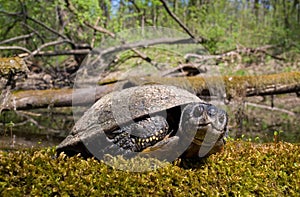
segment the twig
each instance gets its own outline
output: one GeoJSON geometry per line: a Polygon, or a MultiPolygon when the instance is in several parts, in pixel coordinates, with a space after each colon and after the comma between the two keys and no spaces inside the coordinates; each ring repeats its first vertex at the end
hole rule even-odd
{"type": "Polygon", "coordinates": [[[262,105],[254,103],[249,102],[245,102],[246,106],[251,106],[260,108],[265,109],[267,109],[273,111],[279,111],[285,113],[286,113],[292,116],[296,116],[296,114],[295,113],[288,110],[283,109],[275,107],[265,106],[267,105],[262,105]]]}
{"type": "Polygon", "coordinates": [[[19,50],[27,52],[27,53],[31,53],[31,51],[23,47],[17,46],[0,46],[0,50],[19,50]]]}
{"type": "Polygon", "coordinates": [[[49,31],[53,33],[66,40],[68,39],[66,36],[58,32],[50,27],[46,25],[40,21],[29,16],[25,16],[30,20],[31,20],[36,23],[43,27],[49,31]]]}
{"type": "Polygon", "coordinates": [[[156,63],[157,62],[153,62],[151,58],[145,54],[138,50],[134,48],[130,49],[135,53],[141,58],[149,63],[152,63],[150,64],[155,65],[156,63]]]}
{"type": "MultiPolygon", "coordinates": [[[[189,53],[185,54],[184,58],[187,59],[192,57],[196,58],[201,61],[212,59],[219,59],[225,56],[229,56],[229,53],[224,54],[220,55],[202,55],[196,54],[189,53]]],[[[230,54],[233,54],[231,51],[230,54]]]]}
{"type": "Polygon", "coordinates": [[[166,2],[164,1],[166,0],[160,0],[160,1],[163,5],[165,9],[168,13],[180,26],[181,27],[185,30],[184,31],[190,35],[190,37],[195,39],[195,37],[190,31],[184,23],[182,22],[181,21],[169,8],[166,2]]]}
{"type": "MultiPolygon", "coordinates": [[[[185,71],[183,70],[189,70],[193,72],[191,73],[197,73],[195,74],[204,73],[207,71],[204,69],[200,68],[200,66],[201,65],[192,63],[188,63],[186,64],[181,64],[176,67],[168,69],[168,70],[162,72],[161,76],[169,76],[167,77],[174,76],[179,76],[178,73],[181,72],[179,73],[184,73],[185,71]]],[[[185,75],[183,76],[188,76],[186,75],[185,75]]],[[[202,64],[201,66],[203,66],[202,64]]],[[[189,71],[188,73],[190,73],[189,71]]]]}
{"type": "Polygon", "coordinates": [[[45,43],[43,36],[35,29],[27,24],[23,22],[20,23],[27,28],[35,33],[41,40],[42,44],[45,43]]]}
{"type": "Polygon", "coordinates": [[[9,12],[4,10],[0,10],[0,14],[1,13],[12,16],[20,16],[21,13],[19,13],[9,12]]]}
{"type": "MultiPolygon", "coordinates": [[[[93,25],[86,21],[84,21],[84,23],[87,27],[91,28],[96,31],[107,34],[113,38],[115,38],[115,34],[104,28],[99,26],[93,25]]],[[[76,8],[74,7],[71,1],[67,0],[65,0],[65,1],[67,5],[67,7],[70,11],[71,12],[78,18],[79,18],[78,15],[76,8]]]]}
{"type": "Polygon", "coordinates": [[[150,40],[143,40],[138,42],[125,44],[119,46],[107,48],[108,49],[94,49],[91,53],[98,54],[96,59],[91,62],[91,65],[96,65],[94,64],[100,65],[104,65],[103,61],[103,57],[112,54],[130,49],[132,50],[134,48],[146,47],[154,45],[163,44],[188,44],[195,43],[195,40],[191,38],[182,39],[174,38],[156,38],[158,39],[150,40]]]}
{"type": "MultiPolygon", "coordinates": [[[[139,42],[135,43],[121,45],[116,47],[112,47],[105,50],[96,50],[98,49],[93,50],[94,53],[98,53],[104,55],[116,52],[118,52],[130,49],[149,46],[163,44],[187,44],[194,43],[194,39],[173,39],[175,38],[163,39],[159,38],[159,39],[144,41],[139,42]]],[[[34,56],[50,56],[71,55],[84,55],[89,53],[92,51],[89,49],[65,50],[57,51],[40,51],[41,49],[35,51],[34,56]]],[[[27,53],[22,53],[17,56],[24,57],[29,56],[32,52],[29,50],[23,47],[17,46],[0,46],[0,50],[21,50],[26,52],[27,53]]],[[[46,46],[50,46],[48,42],[45,44],[38,48],[45,48],[46,46]]],[[[54,42],[61,42],[59,41],[50,42],[50,43],[59,44],[54,42]]],[[[69,40],[64,41],[69,43],[69,40]]]]}
{"type": "Polygon", "coordinates": [[[113,47],[108,48],[104,50],[99,50],[97,49],[93,50],[93,52],[105,55],[109,55],[108,54],[122,51],[134,48],[146,47],[154,45],[165,44],[193,44],[195,43],[194,39],[188,38],[184,39],[172,38],[156,38],[158,39],[148,40],[144,40],[133,43],[124,44],[119,46],[113,47]]]}
{"type": "Polygon", "coordinates": [[[91,24],[86,21],[84,23],[87,27],[91,28],[96,31],[107,34],[113,38],[115,38],[115,34],[104,28],[99,26],[95,26],[91,24]]]}
{"type": "MultiPolygon", "coordinates": [[[[180,26],[191,38],[196,39],[196,38],[184,23],[170,10],[165,0],[160,0],[160,1],[163,5],[165,9],[168,13],[180,26]]],[[[197,42],[198,42],[202,43],[206,41],[206,39],[202,37],[198,37],[200,38],[197,38],[197,42]]]]}
{"type": "Polygon", "coordinates": [[[19,126],[23,125],[27,123],[31,123],[35,125],[38,129],[47,130],[49,132],[55,133],[58,134],[62,132],[59,130],[57,130],[47,127],[41,125],[35,120],[25,113],[24,113],[20,111],[15,111],[17,114],[18,115],[23,117],[27,119],[27,120],[24,121],[20,123],[16,123],[15,126],[19,126]]]}
{"type": "Polygon", "coordinates": [[[44,44],[39,47],[29,55],[26,59],[27,59],[34,56],[40,51],[44,48],[47,47],[55,45],[57,45],[65,43],[73,43],[69,40],[60,40],[56,41],[50,42],[44,44]]]}
{"type": "MultiPolygon", "coordinates": [[[[74,50],[69,50],[53,51],[40,51],[35,54],[35,56],[53,56],[70,55],[85,55],[89,53],[91,51],[88,49],[78,49],[74,50]]],[[[29,53],[26,53],[18,54],[19,57],[26,57],[30,55],[30,51],[29,53]]]]}
{"type": "Polygon", "coordinates": [[[132,4],[136,9],[139,14],[141,11],[141,9],[139,8],[134,0],[130,0],[128,1],[132,3],[132,4]]]}
{"type": "Polygon", "coordinates": [[[25,17],[30,20],[38,24],[46,29],[51,32],[59,36],[60,37],[64,38],[65,39],[69,39],[66,36],[58,32],[50,27],[46,25],[42,22],[27,15],[24,16],[23,13],[16,13],[8,12],[4,10],[0,10],[0,14],[1,13],[12,16],[16,16],[25,17]]]}
{"type": "Polygon", "coordinates": [[[6,44],[7,43],[16,41],[26,39],[31,37],[35,34],[33,31],[32,33],[20,36],[15,37],[5,40],[1,41],[0,44],[1,45],[2,44],[6,44]]]}
{"type": "Polygon", "coordinates": [[[225,57],[237,55],[244,54],[254,54],[259,52],[269,56],[275,59],[280,60],[285,60],[284,58],[278,57],[271,54],[266,51],[267,49],[272,48],[275,46],[268,45],[266,46],[264,46],[256,48],[242,47],[244,48],[236,48],[226,52],[222,54],[212,55],[203,55],[188,53],[183,57],[186,59],[190,58],[188,57],[193,57],[198,59],[201,61],[212,59],[221,59],[225,57]]]}
{"type": "Polygon", "coordinates": [[[134,58],[138,58],[141,56],[136,55],[132,55],[124,57],[121,59],[120,58],[118,55],[116,55],[113,61],[111,61],[108,65],[109,68],[114,68],[117,64],[121,64],[129,60],[130,59],[134,58]]]}
{"type": "MultiPolygon", "coordinates": [[[[91,42],[91,48],[94,48],[95,39],[96,33],[98,31],[94,30],[94,32],[91,42]]],[[[95,23],[95,26],[98,25],[99,21],[100,21],[100,17],[97,17],[97,19],[95,23]]]]}

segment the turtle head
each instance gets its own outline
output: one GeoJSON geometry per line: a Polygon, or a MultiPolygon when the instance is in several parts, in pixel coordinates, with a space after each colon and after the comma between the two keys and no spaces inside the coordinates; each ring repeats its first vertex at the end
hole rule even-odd
{"type": "Polygon", "coordinates": [[[194,126],[198,129],[201,129],[209,125],[215,129],[216,130],[221,132],[225,130],[226,130],[228,119],[227,113],[223,110],[219,108],[214,105],[206,103],[192,103],[185,106],[185,107],[182,112],[181,119],[181,123],[184,124],[188,124],[192,126],[194,126]]]}
{"type": "Polygon", "coordinates": [[[181,117],[178,134],[181,139],[185,139],[185,143],[190,142],[190,145],[185,153],[189,157],[193,157],[197,155],[201,157],[214,153],[218,150],[224,146],[225,142],[224,138],[227,134],[227,126],[228,118],[227,113],[223,110],[211,104],[199,102],[200,103],[191,103],[185,106],[182,112],[181,117]],[[217,146],[223,146],[221,147],[215,147],[217,146]]]}

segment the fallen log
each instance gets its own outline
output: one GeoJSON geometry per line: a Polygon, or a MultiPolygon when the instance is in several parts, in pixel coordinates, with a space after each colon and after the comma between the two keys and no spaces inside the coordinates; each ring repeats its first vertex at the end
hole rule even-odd
{"type": "Polygon", "coordinates": [[[4,107],[4,109],[9,110],[13,109],[16,110],[25,110],[39,108],[46,108],[50,106],[53,107],[67,107],[72,106],[72,100],[75,95],[77,101],[81,101],[75,104],[78,105],[83,105],[88,103],[94,100],[90,99],[97,99],[97,100],[106,94],[113,91],[114,85],[110,84],[111,85],[100,86],[92,89],[88,89],[76,90],[75,93],[73,89],[59,89],[37,90],[32,90],[20,91],[12,92],[11,97],[4,107]],[[92,98],[90,95],[94,90],[95,94],[95,98],[92,98]]]}
{"type": "Polygon", "coordinates": [[[266,75],[250,76],[206,76],[201,77],[197,76],[187,77],[175,77],[171,78],[155,77],[138,77],[132,78],[128,81],[127,86],[133,86],[147,84],[159,84],[174,85],[193,92],[199,96],[208,96],[211,94],[210,91],[217,90],[221,88],[224,88],[225,97],[230,100],[231,98],[240,97],[262,96],[269,95],[289,93],[296,93],[300,92],[300,72],[285,72],[287,73],[282,73],[266,75]]]}
{"type": "MultiPolygon", "coordinates": [[[[210,89],[217,88],[224,87],[225,94],[224,96],[228,99],[239,97],[247,97],[261,95],[259,96],[289,93],[300,93],[300,72],[288,72],[286,73],[282,73],[269,75],[251,76],[231,76],[209,77],[176,77],[172,78],[156,77],[137,77],[127,80],[124,86],[127,87],[139,85],[154,84],[160,84],[173,85],[192,91],[198,95],[210,96],[210,89]]],[[[111,83],[90,89],[80,89],[73,92],[73,89],[59,89],[39,90],[17,91],[12,93],[11,97],[4,107],[4,109],[12,109],[23,110],[37,108],[44,108],[49,106],[58,107],[72,106],[72,100],[73,96],[76,96],[76,105],[83,105],[92,101],[97,100],[108,93],[114,91],[115,83],[111,83]]]]}

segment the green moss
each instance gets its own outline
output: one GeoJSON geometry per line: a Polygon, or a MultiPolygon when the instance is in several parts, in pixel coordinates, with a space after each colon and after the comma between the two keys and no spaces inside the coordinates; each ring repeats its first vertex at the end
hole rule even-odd
{"type": "Polygon", "coordinates": [[[0,77],[8,75],[9,73],[18,74],[20,73],[23,74],[27,73],[29,71],[25,63],[22,58],[16,57],[11,57],[9,58],[0,58],[0,77]]]}
{"type": "Polygon", "coordinates": [[[26,195],[35,196],[53,196],[57,195],[62,196],[86,196],[119,195],[123,194],[132,195],[141,195],[146,194],[163,196],[170,195],[180,196],[193,195],[206,195],[210,196],[225,195],[248,195],[295,196],[300,193],[300,149],[299,145],[287,143],[258,144],[240,141],[229,141],[224,152],[209,157],[206,162],[193,169],[184,169],[175,164],[171,164],[153,171],[142,173],[135,173],[117,170],[93,159],[84,160],[79,157],[68,158],[63,155],[56,159],[52,158],[55,153],[54,148],[50,149],[34,150],[26,150],[15,152],[0,152],[0,196],[22,196],[26,195]]]}

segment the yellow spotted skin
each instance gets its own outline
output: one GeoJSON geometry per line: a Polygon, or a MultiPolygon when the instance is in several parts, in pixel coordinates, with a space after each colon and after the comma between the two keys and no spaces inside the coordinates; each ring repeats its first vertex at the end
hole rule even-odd
{"type": "Polygon", "coordinates": [[[107,149],[111,150],[113,152],[113,150],[119,151],[120,148],[134,152],[139,152],[143,151],[146,147],[152,146],[162,139],[170,132],[168,123],[164,117],[158,115],[156,116],[150,117],[140,121],[127,125],[123,126],[119,129],[111,133],[107,134],[114,144],[107,149]]]}

